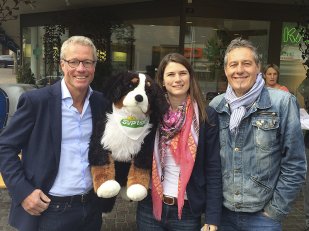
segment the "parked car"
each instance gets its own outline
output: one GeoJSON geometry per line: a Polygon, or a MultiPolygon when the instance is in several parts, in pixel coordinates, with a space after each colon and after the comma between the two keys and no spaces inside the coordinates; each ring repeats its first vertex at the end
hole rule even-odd
{"type": "Polygon", "coordinates": [[[64,77],[62,76],[48,76],[44,77],[40,79],[36,80],[36,85],[40,87],[43,87],[47,85],[51,85],[60,80],[64,77]]]}
{"type": "Polygon", "coordinates": [[[0,67],[4,68],[2,67],[6,68],[10,66],[14,66],[14,58],[10,55],[0,55],[0,67]]]}
{"type": "MultiPolygon", "coordinates": [[[[20,96],[24,92],[36,89],[37,88],[33,85],[29,84],[0,84],[0,131],[9,123],[11,118],[15,112],[17,108],[17,104],[20,96]]],[[[3,181],[1,174],[0,175],[0,189],[6,187],[3,181]]]]}

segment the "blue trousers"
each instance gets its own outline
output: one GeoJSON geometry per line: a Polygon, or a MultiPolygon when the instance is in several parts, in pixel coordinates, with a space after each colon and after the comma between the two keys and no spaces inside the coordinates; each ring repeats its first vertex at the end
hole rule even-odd
{"type": "Polygon", "coordinates": [[[156,220],[153,215],[153,209],[151,196],[148,195],[143,201],[138,202],[136,219],[137,221],[137,227],[139,231],[200,231],[201,227],[201,217],[199,216],[197,217],[192,215],[188,201],[184,206],[182,212],[182,217],[180,221],[178,218],[178,210],[177,206],[173,205],[167,205],[163,203],[162,212],[162,217],[161,221],[156,220]]]}
{"type": "Polygon", "coordinates": [[[266,216],[261,212],[252,213],[240,212],[234,212],[229,210],[225,208],[223,208],[222,213],[221,226],[220,224],[219,231],[282,231],[281,223],[270,218],[266,216]]]}
{"type": "Polygon", "coordinates": [[[98,205],[96,198],[93,198],[92,200],[85,203],[79,202],[51,202],[48,208],[40,217],[39,227],[38,231],[96,231],[100,231],[102,223],[102,214],[99,210],[98,205]]]}

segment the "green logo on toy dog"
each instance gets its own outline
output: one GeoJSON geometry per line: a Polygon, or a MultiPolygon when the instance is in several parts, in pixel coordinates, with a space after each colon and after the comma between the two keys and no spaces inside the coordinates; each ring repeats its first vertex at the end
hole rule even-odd
{"type": "Polygon", "coordinates": [[[120,122],[122,126],[133,128],[137,128],[144,127],[146,123],[146,121],[144,120],[139,120],[134,117],[134,116],[130,116],[126,118],[121,120],[120,122]]]}

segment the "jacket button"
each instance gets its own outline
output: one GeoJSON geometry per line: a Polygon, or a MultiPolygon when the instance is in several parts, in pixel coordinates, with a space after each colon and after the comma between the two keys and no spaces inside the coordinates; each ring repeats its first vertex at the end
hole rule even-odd
{"type": "Polygon", "coordinates": [[[240,151],[238,150],[240,149],[236,147],[234,150],[236,152],[240,151]]]}

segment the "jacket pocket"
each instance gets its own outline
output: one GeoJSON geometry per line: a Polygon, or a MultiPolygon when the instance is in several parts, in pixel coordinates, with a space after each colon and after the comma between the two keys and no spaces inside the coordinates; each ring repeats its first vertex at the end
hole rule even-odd
{"type": "Polygon", "coordinates": [[[251,176],[247,182],[244,187],[245,194],[247,195],[247,199],[246,197],[247,202],[258,206],[262,206],[266,204],[264,203],[268,201],[271,199],[273,190],[270,185],[267,185],[266,182],[265,182],[258,178],[254,176],[251,176]]]}
{"type": "Polygon", "coordinates": [[[260,149],[266,151],[267,151],[271,150],[273,146],[277,143],[279,139],[278,138],[279,118],[276,112],[264,112],[262,113],[258,113],[258,115],[252,119],[253,132],[254,132],[255,145],[260,149]]]}
{"type": "Polygon", "coordinates": [[[25,173],[27,180],[31,181],[32,182],[34,176],[34,172],[33,174],[32,170],[25,168],[25,173]]]}

